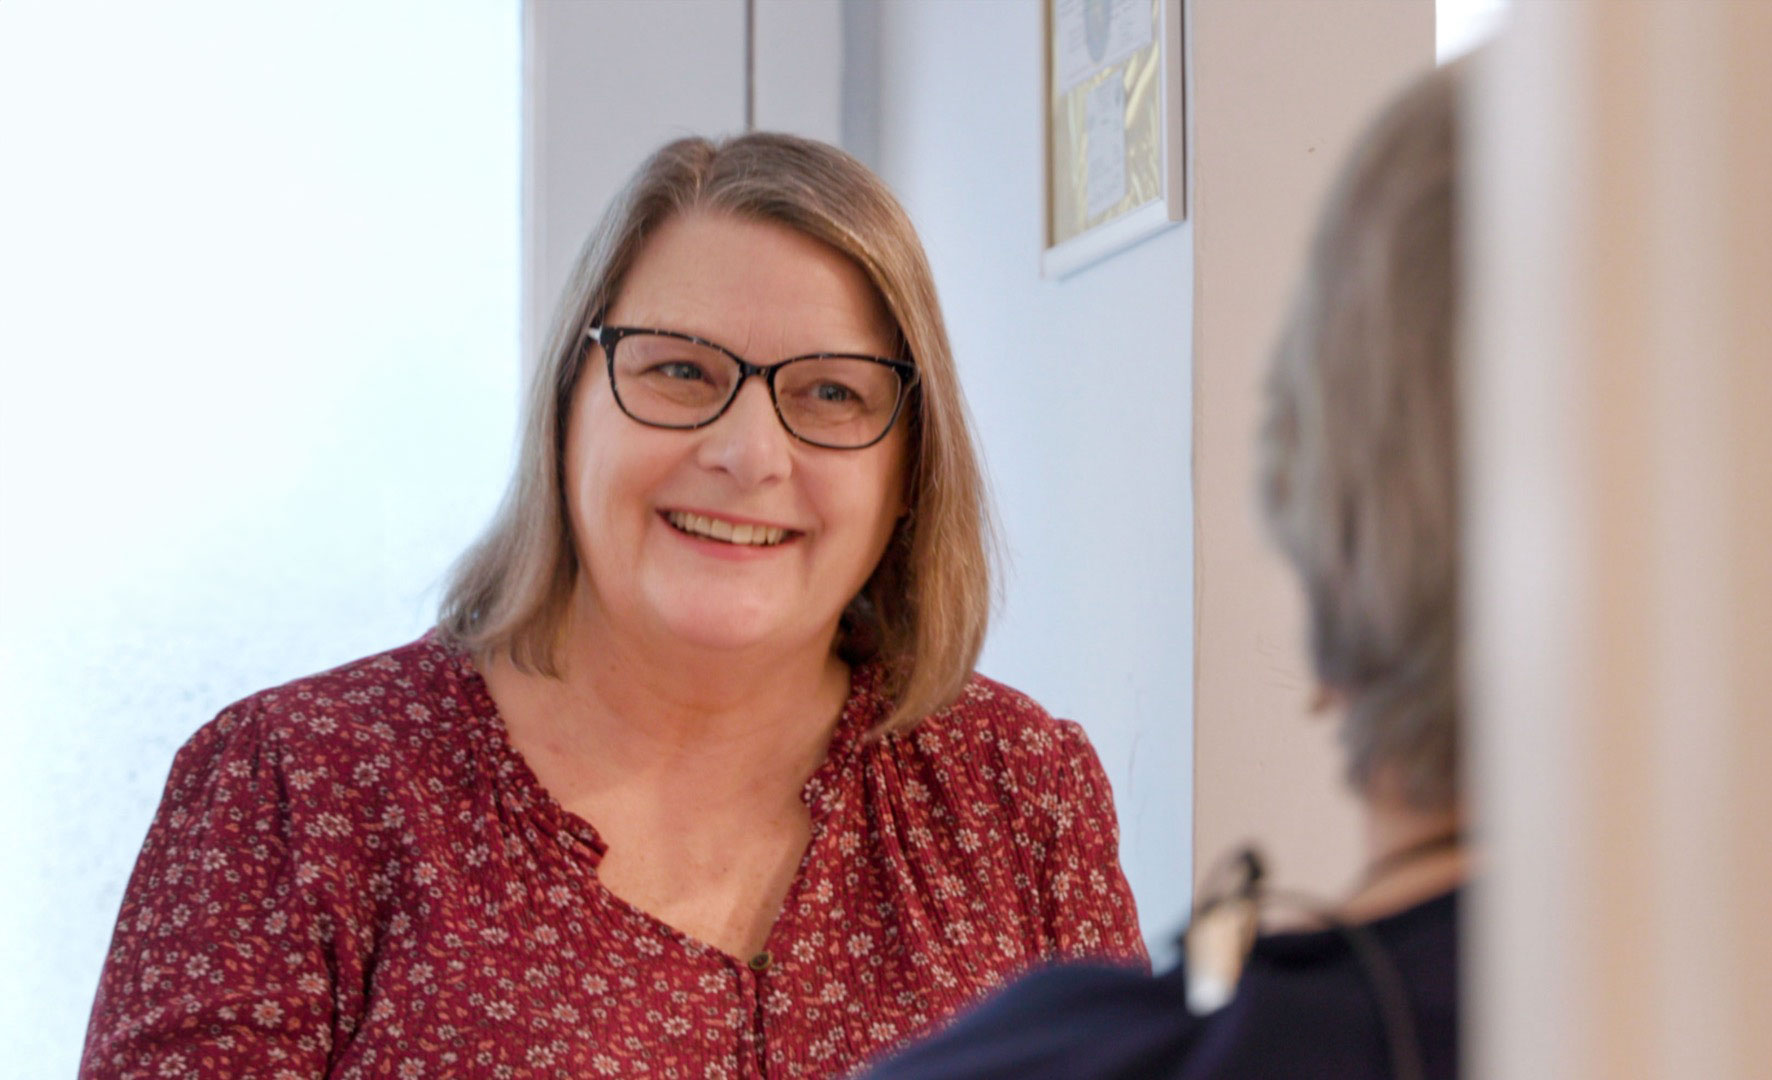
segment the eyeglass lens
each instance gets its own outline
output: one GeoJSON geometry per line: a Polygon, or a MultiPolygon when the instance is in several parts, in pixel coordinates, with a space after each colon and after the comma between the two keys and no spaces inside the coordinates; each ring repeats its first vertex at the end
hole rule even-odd
{"type": "MultiPolygon", "coordinates": [[[[890,366],[864,359],[812,358],[787,362],[773,376],[776,410],[791,433],[810,441],[834,447],[861,447],[879,439],[893,422],[901,391],[899,374],[890,366]]],[[[611,364],[620,405],[636,420],[657,426],[689,428],[708,422],[726,407],[741,376],[737,362],[718,349],[664,335],[628,334],[617,342],[611,364]]]]}

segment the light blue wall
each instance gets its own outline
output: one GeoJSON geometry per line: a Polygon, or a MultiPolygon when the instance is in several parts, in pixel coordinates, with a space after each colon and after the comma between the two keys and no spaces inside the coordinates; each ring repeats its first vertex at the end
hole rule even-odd
{"type": "Polygon", "coordinates": [[[1083,722],[1112,780],[1123,833],[1122,856],[1151,945],[1164,948],[1189,906],[1192,855],[1193,527],[1191,464],[1193,242],[1186,222],[1059,283],[1039,275],[1043,210],[1041,7],[1021,0],[894,2],[860,7],[856,13],[876,54],[854,67],[878,92],[872,108],[845,109],[882,174],[904,200],[928,248],[1000,510],[1008,557],[1005,598],[981,663],[985,672],[1029,693],[1055,713],[1083,722]]]}

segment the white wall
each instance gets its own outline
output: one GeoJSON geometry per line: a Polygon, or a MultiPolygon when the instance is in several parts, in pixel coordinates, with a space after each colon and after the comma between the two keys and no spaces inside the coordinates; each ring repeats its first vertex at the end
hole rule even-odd
{"type": "Polygon", "coordinates": [[[1435,54],[1438,62],[1444,64],[1470,52],[1493,38],[1508,22],[1512,0],[1434,0],[1435,16],[1435,54]]]}
{"type": "Polygon", "coordinates": [[[227,0],[86,3],[0,2],[0,629],[0,822],[1,1073],[16,1076],[71,1076],[119,899],[176,747],[223,705],[257,689],[413,638],[432,621],[433,584],[490,513],[508,472],[516,395],[519,18],[510,0],[337,0],[243,5],[227,0]]]}
{"type": "Polygon", "coordinates": [[[750,14],[751,55],[747,58],[747,20],[744,0],[525,0],[524,281],[524,357],[533,363],[582,244],[610,202],[644,159],[668,140],[691,135],[717,138],[745,130],[747,98],[757,126],[836,142],[841,134],[843,52],[841,6],[831,0],[757,0],[750,14]]]}
{"type": "Polygon", "coordinates": [[[1193,228],[1182,224],[1060,283],[1039,277],[1043,190],[1041,5],[1017,0],[895,2],[851,7],[874,26],[877,76],[876,166],[905,203],[928,249],[997,500],[1009,559],[1005,596],[981,668],[1085,725],[1113,783],[1122,829],[1122,857],[1153,947],[1180,925],[1190,899],[1193,657],[1192,364],[1193,228]]]}
{"type": "Polygon", "coordinates": [[[761,129],[785,131],[842,145],[845,72],[851,60],[844,41],[845,6],[832,0],[754,0],[752,57],[753,125],[761,129]]]}
{"type": "Polygon", "coordinates": [[[544,342],[558,299],[586,237],[637,166],[664,142],[688,135],[718,136],[742,131],[745,117],[745,16],[740,0],[597,0],[524,0],[524,145],[523,357],[529,365],[544,342]]]}

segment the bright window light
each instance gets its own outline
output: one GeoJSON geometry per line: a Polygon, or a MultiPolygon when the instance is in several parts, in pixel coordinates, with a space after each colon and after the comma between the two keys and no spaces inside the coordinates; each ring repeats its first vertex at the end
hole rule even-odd
{"type": "Polygon", "coordinates": [[[431,622],[436,581],[491,513],[510,464],[517,394],[520,18],[518,0],[6,0],[0,3],[0,653],[0,720],[5,736],[0,952],[8,958],[0,1025],[9,1076],[71,1076],[118,902],[175,749],[223,705],[266,686],[411,639],[431,622]]]}

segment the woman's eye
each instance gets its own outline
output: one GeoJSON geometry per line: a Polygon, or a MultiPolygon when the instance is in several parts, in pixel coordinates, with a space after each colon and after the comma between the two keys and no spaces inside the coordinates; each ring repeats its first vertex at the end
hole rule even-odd
{"type": "Polygon", "coordinates": [[[707,375],[701,365],[692,361],[666,361],[653,366],[652,372],[667,379],[688,381],[693,380],[706,381],[707,375]]]}
{"type": "Polygon", "coordinates": [[[813,389],[813,396],[819,401],[825,403],[848,403],[859,400],[859,396],[848,387],[837,383],[826,382],[816,385],[813,389]]]}

